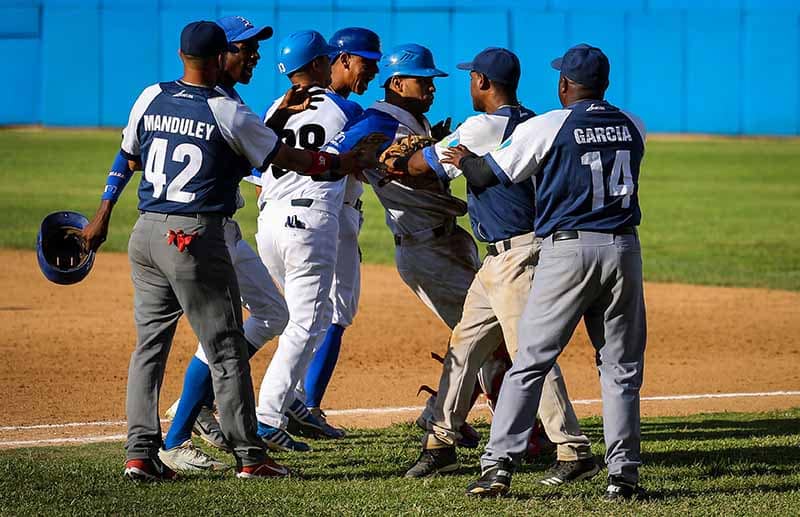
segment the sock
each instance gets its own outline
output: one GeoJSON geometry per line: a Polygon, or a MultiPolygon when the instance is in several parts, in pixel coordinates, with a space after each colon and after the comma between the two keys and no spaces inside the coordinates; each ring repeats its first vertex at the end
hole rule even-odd
{"type": "Polygon", "coordinates": [[[313,358],[306,375],[304,385],[307,407],[319,407],[338,360],[342,338],[345,328],[333,323],[329,328],[323,341],[313,358]]]}
{"type": "Polygon", "coordinates": [[[210,369],[205,363],[196,357],[193,357],[187,369],[184,380],[183,389],[177,410],[164,442],[164,449],[170,449],[178,446],[191,437],[192,428],[203,403],[209,398],[209,392],[213,393],[210,369]]]}

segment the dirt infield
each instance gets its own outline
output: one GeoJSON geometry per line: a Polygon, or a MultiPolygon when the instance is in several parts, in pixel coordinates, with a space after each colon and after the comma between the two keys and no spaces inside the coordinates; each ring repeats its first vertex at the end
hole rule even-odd
{"type": "MultiPolygon", "coordinates": [[[[22,430],[7,427],[43,424],[125,420],[124,402],[128,360],[135,340],[132,313],[132,289],[126,256],[119,254],[101,254],[90,277],[79,285],[63,287],[49,283],[40,275],[33,252],[2,250],[0,321],[2,363],[0,385],[3,401],[0,417],[0,441],[87,434],[86,428],[22,430]]],[[[787,391],[800,389],[800,293],[767,290],[700,287],[672,284],[647,284],[646,288],[649,333],[643,396],[787,391]]],[[[345,337],[339,364],[324,404],[337,410],[422,405],[425,398],[415,396],[420,383],[437,384],[439,365],[429,358],[430,351],[444,352],[449,332],[405,287],[392,267],[365,265],[361,311],[345,337]]],[[[710,398],[643,402],[644,414],[681,414],[723,410],[752,411],[799,406],[800,396],[710,398]]],[[[582,326],[562,357],[561,362],[572,399],[597,399],[599,395],[593,352],[582,326]]],[[[186,322],[182,321],[175,340],[162,393],[164,407],[179,395],[182,373],[197,344],[186,322]]],[[[413,418],[413,411],[386,413],[337,414],[331,420],[354,426],[375,426],[413,418]]],[[[274,341],[253,359],[253,373],[257,386],[274,349],[274,341]]],[[[599,414],[600,404],[587,401],[575,407],[580,415],[599,414]]],[[[124,432],[118,424],[89,434],[124,432]]]]}

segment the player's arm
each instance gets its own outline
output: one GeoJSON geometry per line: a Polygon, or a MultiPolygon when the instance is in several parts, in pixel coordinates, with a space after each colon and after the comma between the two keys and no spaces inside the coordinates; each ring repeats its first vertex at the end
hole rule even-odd
{"type": "Polygon", "coordinates": [[[140,163],[129,160],[119,151],[109,171],[106,184],[101,198],[101,202],[93,218],[83,231],[83,236],[89,249],[96,251],[100,246],[106,240],[113,208],[122,192],[132,177],[135,169],[140,168],[140,163]]]}
{"type": "MultiPolygon", "coordinates": [[[[360,140],[350,151],[339,156],[327,152],[298,149],[281,143],[276,133],[264,125],[260,118],[245,105],[234,103],[225,97],[209,99],[209,104],[218,122],[222,135],[235,151],[246,158],[254,168],[263,172],[271,164],[309,176],[322,176],[333,171],[338,178],[362,168],[375,166],[377,162],[377,149],[380,143],[374,134],[360,140]]],[[[385,137],[380,135],[380,142],[385,141],[385,137]]]]}
{"type": "Polygon", "coordinates": [[[456,146],[446,149],[443,153],[442,164],[448,164],[461,170],[465,178],[470,185],[480,188],[485,188],[499,183],[498,178],[485,160],[471,152],[466,146],[460,144],[456,146]]]}

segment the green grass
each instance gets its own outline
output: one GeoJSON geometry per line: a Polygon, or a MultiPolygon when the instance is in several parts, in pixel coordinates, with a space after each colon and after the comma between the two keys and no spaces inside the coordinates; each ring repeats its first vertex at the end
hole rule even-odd
{"type": "MultiPolygon", "coordinates": [[[[723,139],[708,141],[651,141],[640,181],[644,217],[640,235],[643,241],[646,279],[654,281],[673,281],[700,284],[752,286],[800,290],[800,226],[797,221],[800,210],[800,143],[796,140],[750,140],[723,139]]],[[[32,131],[4,130],[0,132],[0,206],[4,208],[5,224],[0,236],[0,247],[33,248],[39,223],[45,214],[58,209],[73,209],[91,215],[96,208],[110,162],[120,141],[117,131],[32,131]]],[[[394,248],[381,208],[369,188],[365,197],[367,219],[360,239],[366,263],[392,263],[394,248]]],[[[137,215],[135,185],[130,186],[116,209],[111,234],[104,250],[125,251],[128,233],[137,215]]],[[[244,185],[248,204],[238,217],[247,238],[253,242],[256,212],[253,190],[244,185]]],[[[455,181],[454,192],[463,197],[464,181],[455,181]]]]}
{"type": "MultiPolygon", "coordinates": [[[[792,410],[762,414],[719,414],[647,419],[643,422],[643,456],[642,483],[652,494],[650,502],[610,505],[599,498],[606,485],[604,473],[589,481],[556,489],[537,484],[546,465],[543,461],[523,467],[514,477],[511,497],[495,500],[473,500],[463,495],[465,485],[476,478],[479,450],[461,450],[462,468],[460,474],[421,481],[399,478],[418,453],[418,430],[409,424],[382,430],[358,430],[341,441],[312,441],[315,450],[307,454],[280,454],[278,460],[301,472],[301,479],[246,482],[234,479],[231,474],[196,474],[177,482],[157,485],[134,485],[121,479],[122,443],[70,447],[0,450],[0,515],[62,514],[229,515],[549,515],[611,514],[620,515],[796,515],[800,506],[800,408],[792,410]]],[[[601,454],[602,429],[599,418],[582,420],[583,427],[595,444],[595,453],[601,454]]],[[[485,423],[478,427],[485,436],[489,431],[485,423]]]]}

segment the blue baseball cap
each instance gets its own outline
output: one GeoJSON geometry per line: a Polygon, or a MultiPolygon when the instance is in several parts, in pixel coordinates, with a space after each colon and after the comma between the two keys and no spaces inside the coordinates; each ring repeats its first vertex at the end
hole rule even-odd
{"type": "Polygon", "coordinates": [[[439,69],[435,65],[432,53],[428,48],[417,44],[403,44],[394,47],[387,53],[382,56],[379,65],[379,82],[384,88],[391,77],[396,76],[419,77],[448,77],[447,73],[439,69]]]}
{"type": "Polygon", "coordinates": [[[198,21],[192,22],[185,26],[181,33],[180,44],[180,49],[184,54],[201,58],[211,57],[224,52],[228,52],[237,53],[239,48],[229,43],[223,30],[220,26],[213,22],[207,21],[198,21]]]}
{"type": "Polygon", "coordinates": [[[230,43],[240,42],[252,39],[258,41],[269,39],[273,34],[273,28],[269,26],[256,27],[248,20],[241,16],[228,16],[218,19],[216,22],[225,32],[226,37],[230,43]]]}
{"type": "Polygon", "coordinates": [[[333,59],[342,53],[346,53],[360,56],[364,58],[378,61],[382,56],[379,37],[375,32],[364,28],[353,27],[338,30],[330,39],[328,43],[337,49],[329,56],[333,59]]]}
{"type": "Polygon", "coordinates": [[[555,59],[550,63],[553,68],[560,71],[562,75],[575,82],[590,88],[605,89],[609,83],[610,64],[608,59],[601,49],[585,44],[579,44],[567,50],[563,57],[555,59]]]}
{"type": "Polygon", "coordinates": [[[489,79],[493,81],[510,85],[515,87],[518,85],[521,73],[520,61],[514,53],[507,49],[495,47],[488,47],[476,55],[474,59],[470,62],[461,63],[457,65],[458,69],[478,72],[483,74],[489,79]]]}
{"type": "Polygon", "coordinates": [[[337,50],[336,48],[328,44],[324,37],[319,32],[311,30],[304,30],[290,34],[281,40],[279,44],[278,61],[277,65],[280,72],[287,75],[293,73],[318,57],[323,56],[328,56],[337,50]]]}

